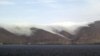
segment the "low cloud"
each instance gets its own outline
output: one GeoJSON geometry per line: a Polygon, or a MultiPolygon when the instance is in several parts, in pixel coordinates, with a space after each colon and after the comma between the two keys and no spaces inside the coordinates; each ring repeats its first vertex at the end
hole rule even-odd
{"type": "Polygon", "coordinates": [[[44,30],[50,32],[54,34],[58,34],[58,36],[60,31],[65,31],[70,33],[71,34],[75,34],[79,27],[86,26],[87,26],[88,23],[84,23],[80,22],[82,23],[68,22],[63,22],[61,23],[56,23],[44,25],[40,25],[28,24],[29,23],[26,24],[22,23],[18,24],[14,24],[10,25],[12,24],[7,25],[5,24],[1,24],[0,27],[1,27],[12,33],[19,35],[23,35],[30,36],[30,35],[35,33],[33,32],[37,32],[35,30],[31,30],[31,28],[43,29],[44,30]]]}

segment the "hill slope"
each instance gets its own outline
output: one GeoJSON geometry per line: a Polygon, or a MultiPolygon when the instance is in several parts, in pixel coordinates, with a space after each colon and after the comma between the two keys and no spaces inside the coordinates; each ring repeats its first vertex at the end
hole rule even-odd
{"type": "Polygon", "coordinates": [[[89,44],[100,43],[100,21],[96,21],[91,23],[85,24],[76,24],[72,23],[74,24],[70,23],[62,24],[51,25],[47,26],[48,25],[44,26],[36,25],[35,26],[31,25],[33,26],[1,26],[0,29],[0,43],[3,44],[89,44]]]}

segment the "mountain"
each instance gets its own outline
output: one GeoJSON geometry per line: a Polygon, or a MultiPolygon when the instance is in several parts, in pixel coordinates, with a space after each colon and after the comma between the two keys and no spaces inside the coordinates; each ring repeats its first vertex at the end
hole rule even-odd
{"type": "Polygon", "coordinates": [[[48,25],[44,26],[37,25],[25,26],[20,26],[12,25],[14,26],[8,25],[1,25],[0,28],[0,44],[21,44],[25,45],[23,44],[27,45],[40,44],[95,44],[100,43],[100,21],[94,21],[94,22],[83,24],[79,23],[81,24],[68,23],[60,24],[52,25],[46,26],[48,25]]]}
{"type": "MultiPolygon", "coordinates": [[[[0,43],[3,44],[70,44],[70,39],[68,39],[67,35],[66,37],[55,34],[52,33],[44,30],[42,29],[34,28],[30,28],[33,33],[32,32],[30,36],[22,35],[18,35],[10,32],[5,29],[1,28],[0,29],[0,43]],[[35,29],[35,34],[34,32],[35,29]]],[[[69,35],[71,34],[68,34],[66,31],[66,34],[67,34],[69,35]]],[[[63,34],[63,33],[62,32],[62,34],[63,34]]],[[[64,34],[65,34],[65,33],[64,33],[64,34]]]]}
{"type": "Polygon", "coordinates": [[[96,21],[87,25],[89,26],[87,27],[81,27],[76,35],[77,37],[77,39],[75,40],[77,44],[100,44],[100,21],[96,21]]]}

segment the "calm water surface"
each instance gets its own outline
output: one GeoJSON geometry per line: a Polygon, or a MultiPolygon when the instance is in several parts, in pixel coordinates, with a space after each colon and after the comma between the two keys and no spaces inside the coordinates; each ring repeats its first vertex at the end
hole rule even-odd
{"type": "Polygon", "coordinates": [[[0,56],[100,56],[100,45],[2,45],[4,46],[0,46],[0,56]]]}

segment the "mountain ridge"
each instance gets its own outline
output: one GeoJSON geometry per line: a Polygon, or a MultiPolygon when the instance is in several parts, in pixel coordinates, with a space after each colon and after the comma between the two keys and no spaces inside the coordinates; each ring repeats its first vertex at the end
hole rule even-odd
{"type": "Polygon", "coordinates": [[[100,33],[99,29],[100,31],[100,21],[94,21],[94,22],[86,24],[75,24],[69,25],[72,27],[66,28],[68,27],[67,25],[69,24],[64,25],[60,26],[62,25],[54,25],[38,26],[39,25],[35,26],[37,25],[33,26],[32,25],[30,26],[15,26],[17,25],[13,26],[0,26],[0,43],[5,44],[27,44],[25,45],[32,44],[85,44],[98,43],[100,42],[99,31],[100,33]],[[71,32],[75,32],[73,33],[75,34],[71,33],[71,32]],[[68,31],[72,31],[70,32],[68,31]]]}

